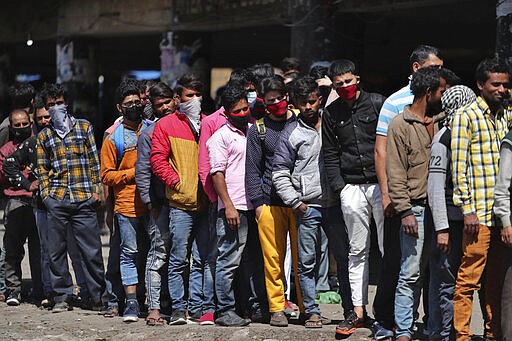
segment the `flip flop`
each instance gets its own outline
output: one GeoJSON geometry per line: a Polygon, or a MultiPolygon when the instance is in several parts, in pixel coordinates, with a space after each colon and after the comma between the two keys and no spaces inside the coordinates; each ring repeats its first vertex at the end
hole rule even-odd
{"type": "Polygon", "coordinates": [[[162,326],[164,325],[166,321],[161,317],[160,317],[157,319],[148,316],[146,319],[146,324],[149,326],[162,326]]]}
{"type": "Polygon", "coordinates": [[[322,317],[318,315],[314,314],[313,313],[305,322],[305,328],[311,329],[316,328],[322,328],[323,324],[322,321],[322,317]]]}

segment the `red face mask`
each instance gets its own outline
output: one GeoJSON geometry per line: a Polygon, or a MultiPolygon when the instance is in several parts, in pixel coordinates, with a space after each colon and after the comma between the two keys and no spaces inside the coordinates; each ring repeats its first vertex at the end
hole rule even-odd
{"type": "Polygon", "coordinates": [[[287,110],[287,101],[284,99],[279,102],[274,104],[270,104],[266,106],[269,113],[274,115],[277,116],[282,116],[286,114],[287,110]]]}
{"type": "Polygon", "coordinates": [[[351,100],[355,98],[356,94],[358,89],[357,84],[353,84],[346,87],[336,88],[336,91],[337,93],[342,99],[347,100],[351,100]]]}

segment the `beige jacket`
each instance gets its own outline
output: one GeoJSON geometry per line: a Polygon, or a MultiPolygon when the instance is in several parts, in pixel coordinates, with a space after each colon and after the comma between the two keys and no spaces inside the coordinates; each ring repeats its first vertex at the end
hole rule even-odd
{"type": "MultiPolygon", "coordinates": [[[[390,123],[387,137],[386,162],[386,170],[388,178],[388,190],[391,201],[397,211],[403,217],[412,214],[411,207],[416,203],[426,204],[427,196],[427,184],[429,160],[430,156],[431,138],[427,129],[427,124],[421,121],[410,111],[409,105],[404,108],[404,111],[394,118],[390,123]]],[[[434,123],[434,136],[440,129],[440,124],[445,115],[442,113],[433,117],[434,123]]]]}

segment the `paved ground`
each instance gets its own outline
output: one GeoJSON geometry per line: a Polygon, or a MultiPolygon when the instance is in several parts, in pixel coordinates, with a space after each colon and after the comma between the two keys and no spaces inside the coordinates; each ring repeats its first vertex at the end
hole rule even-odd
{"type": "MultiPolygon", "coordinates": [[[[303,326],[291,324],[288,328],[277,328],[261,324],[253,324],[247,327],[239,328],[228,328],[209,326],[188,325],[184,326],[167,326],[154,327],[146,326],[143,320],[127,325],[122,322],[120,318],[108,319],[91,312],[75,308],[74,311],[56,314],[40,309],[31,304],[25,303],[18,307],[10,307],[0,301],[0,340],[155,340],[167,338],[178,340],[293,340],[327,340],[335,338],[335,325],[329,325],[317,330],[306,330],[303,326]]],[[[332,319],[334,323],[338,323],[342,315],[340,305],[322,305],[322,311],[324,315],[332,319]]],[[[478,334],[482,334],[482,323],[481,315],[478,310],[474,308],[474,316],[472,324],[472,331],[478,334]]],[[[360,329],[348,339],[354,341],[371,339],[371,331],[367,329],[360,329]]],[[[102,240],[104,245],[103,254],[105,261],[108,254],[108,238],[104,236],[102,240]]],[[[24,278],[29,276],[28,263],[26,258],[23,262],[23,270],[24,278]]],[[[370,286],[370,302],[372,302],[375,292],[375,286],[370,286]]],[[[0,228],[0,238],[3,238],[3,224],[0,228]]],[[[370,305],[368,311],[373,311],[370,305]]]]}

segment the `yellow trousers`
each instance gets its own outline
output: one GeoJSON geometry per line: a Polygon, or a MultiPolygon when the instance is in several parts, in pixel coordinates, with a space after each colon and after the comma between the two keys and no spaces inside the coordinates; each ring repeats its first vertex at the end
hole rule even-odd
{"type": "Polygon", "coordinates": [[[261,214],[258,220],[258,225],[259,235],[264,261],[265,280],[270,312],[284,311],[285,307],[284,276],[284,262],[286,254],[287,244],[287,235],[289,231],[291,245],[292,259],[298,303],[301,312],[305,312],[304,311],[298,278],[298,257],[297,238],[298,236],[295,217],[292,208],[286,207],[263,205],[261,214]]]}

